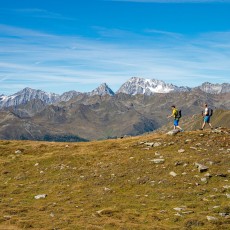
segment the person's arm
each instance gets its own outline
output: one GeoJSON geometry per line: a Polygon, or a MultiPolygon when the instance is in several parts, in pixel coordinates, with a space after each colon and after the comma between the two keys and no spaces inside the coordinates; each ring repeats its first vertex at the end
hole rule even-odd
{"type": "Polygon", "coordinates": [[[173,111],[172,114],[166,117],[169,118],[174,116],[174,115],[173,111]]]}

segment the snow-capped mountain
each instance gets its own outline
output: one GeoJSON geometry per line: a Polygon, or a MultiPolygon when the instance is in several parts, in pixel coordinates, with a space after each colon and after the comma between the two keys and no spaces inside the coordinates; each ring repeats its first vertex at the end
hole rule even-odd
{"type": "MultiPolygon", "coordinates": [[[[66,92],[61,95],[60,95],[53,93],[49,93],[39,90],[32,89],[28,87],[14,94],[9,96],[1,95],[0,98],[0,108],[6,107],[15,106],[22,104],[26,104],[27,102],[32,100],[34,99],[38,99],[42,101],[46,104],[53,104],[57,102],[66,101],[67,101],[81,94],[83,94],[74,90],[66,92]]],[[[86,94],[90,96],[99,95],[103,96],[107,94],[113,97],[114,93],[110,88],[109,88],[107,84],[104,83],[97,88],[91,92],[90,92],[86,94]]]]}
{"type": "MultiPolygon", "coordinates": [[[[185,92],[198,89],[206,93],[215,94],[226,93],[230,92],[230,83],[217,84],[213,84],[206,82],[199,86],[194,88],[184,87],[179,87],[172,84],[168,84],[163,81],[154,79],[146,79],[137,77],[133,77],[124,83],[116,93],[123,93],[131,95],[142,94],[148,95],[152,95],[155,93],[185,92]]],[[[16,106],[21,104],[25,104],[29,101],[34,99],[38,99],[47,104],[52,104],[63,101],[67,101],[83,93],[78,92],[73,90],[60,95],[53,93],[48,93],[41,90],[32,89],[28,87],[12,95],[8,96],[4,95],[0,95],[0,108],[12,106],[16,106]]],[[[105,82],[97,88],[90,92],[83,94],[90,96],[98,95],[102,96],[107,95],[113,96],[115,94],[109,87],[105,82]]]]}
{"type": "Polygon", "coordinates": [[[203,83],[201,86],[196,87],[199,89],[207,93],[214,94],[226,93],[230,92],[230,85],[229,83],[217,84],[212,84],[208,82],[203,83]]]}
{"type": "Polygon", "coordinates": [[[39,99],[46,103],[47,104],[51,104],[57,101],[59,97],[59,95],[52,93],[47,93],[43,91],[39,90],[32,89],[27,87],[27,88],[24,89],[10,96],[0,96],[0,108],[3,107],[16,106],[20,104],[25,104],[25,103],[34,99],[39,99]]]}
{"type": "Polygon", "coordinates": [[[97,88],[91,92],[87,94],[90,96],[98,95],[102,96],[107,95],[113,96],[115,94],[109,87],[106,83],[101,84],[98,88],[97,88]]]}
{"type": "Polygon", "coordinates": [[[175,91],[178,92],[186,91],[190,91],[191,89],[187,87],[180,87],[170,84],[168,84],[163,81],[152,79],[147,79],[135,77],[132,77],[132,78],[123,84],[117,92],[118,93],[123,93],[133,95],[140,94],[151,95],[155,93],[167,93],[175,91]]]}

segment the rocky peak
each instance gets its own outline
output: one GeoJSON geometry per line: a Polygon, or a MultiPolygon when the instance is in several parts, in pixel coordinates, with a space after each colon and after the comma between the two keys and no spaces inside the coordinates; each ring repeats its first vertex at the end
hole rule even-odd
{"type": "Polygon", "coordinates": [[[79,95],[83,93],[79,92],[78,92],[74,90],[70,91],[64,93],[60,96],[59,101],[67,101],[73,98],[74,97],[78,96],[79,95]]]}
{"type": "Polygon", "coordinates": [[[107,95],[113,96],[114,94],[114,93],[109,87],[106,83],[101,84],[98,88],[97,88],[91,92],[87,94],[90,96],[98,95],[102,96],[107,95]]]}
{"type": "Polygon", "coordinates": [[[229,83],[217,84],[213,84],[208,82],[206,82],[201,85],[202,86],[195,87],[203,91],[204,92],[212,94],[215,94],[226,93],[230,92],[230,85],[229,83]]]}
{"type": "Polygon", "coordinates": [[[191,90],[187,87],[181,87],[175,86],[171,84],[168,84],[163,81],[154,79],[146,79],[137,77],[133,77],[123,84],[117,92],[118,93],[123,93],[132,95],[141,94],[151,95],[155,93],[168,93],[174,91],[187,91],[191,90]]]}

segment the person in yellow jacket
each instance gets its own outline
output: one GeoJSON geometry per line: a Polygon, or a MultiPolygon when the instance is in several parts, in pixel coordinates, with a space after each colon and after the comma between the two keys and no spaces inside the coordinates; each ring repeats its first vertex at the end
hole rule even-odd
{"type": "Polygon", "coordinates": [[[179,113],[178,110],[177,110],[175,105],[173,105],[171,106],[172,110],[172,114],[168,116],[167,117],[167,118],[174,117],[174,129],[179,129],[182,133],[183,129],[179,126],[179,119],[181,118],[178,117],[179,113]]]}

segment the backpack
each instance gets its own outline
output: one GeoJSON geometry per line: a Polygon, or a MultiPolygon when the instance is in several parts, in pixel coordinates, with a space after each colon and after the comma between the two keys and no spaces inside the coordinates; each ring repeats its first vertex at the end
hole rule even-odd
{"type": "Polygon", "coordinates": [[[178,119],[182,117],[182,115],[181,110],[177,110],[177,114],[175,118],[179,118],[178,119]]]}
{"type": "Polygon", "coordinates": [[[213,109],[210,109],[209,107],[208,111],[208,115],[211,116],[213,115],[213,109]]]}

